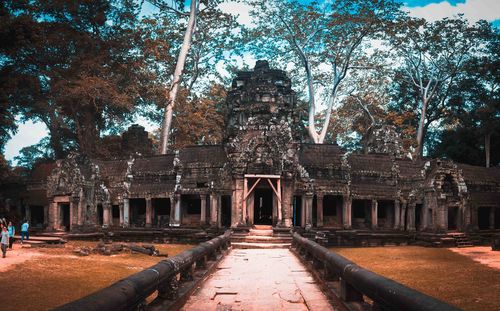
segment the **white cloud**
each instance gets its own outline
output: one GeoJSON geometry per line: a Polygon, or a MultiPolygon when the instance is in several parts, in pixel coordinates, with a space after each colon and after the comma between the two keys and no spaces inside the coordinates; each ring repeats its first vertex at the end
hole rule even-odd
{"type": "Polygon", "coordinates": [[[466,0],[465,3],[459,3],[455,5],[451,5],[449,2],[445,1],[438,3],[432,3],[425,6],[419,7],[405,8],[405,10],[409,11],[411,16],[424,18],[430,21],[435,21],[447,17],[452,17],[462,13],[470,22],[475,22],[481,19],[491,22],[500,18],[500,0],[466,0]]]}
{"type": "Polygon", "coordinates": [[[238,23],[239,23],[248,27],[250,27],[254,26],[252,22],[252,17],[251,19],[250,14],[251,6],[247,4],[234,2],[224,2],[219,5],[220,8],[223,12],[228,13],[234,15],[238,15],[237,19],[238,23]]]}

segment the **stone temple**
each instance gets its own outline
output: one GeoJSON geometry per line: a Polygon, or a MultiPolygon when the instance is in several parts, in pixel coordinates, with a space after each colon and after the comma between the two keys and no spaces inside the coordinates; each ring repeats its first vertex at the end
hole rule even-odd
{"type": "Polygon", "coordinates": [[[122,137],[122,145],[131,150],[123,159],[104,160],[73,154],[62,160],[38,165],[24,185],[14,186],[24,190],[16,193],[8,186],[0,192],[4,209],[16,211],[30,220],[32,226],[48,231],[64,230],[82,232],[105,228],[161,228],[174,227],[197,228],[243,228],[258,224],[315,232],[325,231],[341,245],[363,237],[420,237],[457,232],[488,235],[500,230],[500,169],[472,166],[441,159],[410,160],[403,155],[400,139],[391,126],[378,127],[363,139],[363,150],[359,153],[348,153],[338,145],[304,143],[295,93],[285,71],[270,69],[267,61],[258,61],[253,71],[238,72],[227,98],[228,116],[225,137],[222,145],[192,146],[164,155],[152,155],[151,143],[142,127],[133,125],[122,137]]]}

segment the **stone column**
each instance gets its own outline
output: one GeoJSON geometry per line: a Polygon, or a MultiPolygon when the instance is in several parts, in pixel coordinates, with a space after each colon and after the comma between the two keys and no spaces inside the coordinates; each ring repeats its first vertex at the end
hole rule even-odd
{"type": "Polygon", "coordinates": [[[31,226],[31,209],[29,205],[25,205],[25,209],[26,219],[31,226]]]}
{"type": "Polygon", "coordinates": [[[119,223],[120,227],[123,227],[124,225],[124,205],[123,201],[119,203],[119,223]]]}
{"type": "Polygon", "coordinates": [[[204,195],[200,195],[201,210],[200,211],[200,225],[206,225],[207,205],[206,195],[202,194],[204,195]]]}
{"type": "Polygon", "coordinates": [[[254,219],[254,208],[255,200],[254,191],[252,191],[252,192],[248,197],[247,206],[248,214],[250,225],[253,225],[255,220],[254,219]]]}
{"type": "Polygon", "coordinates": [[[232,205],[231,226],[234,227],[245,223],[245,218],[246,211],[243,211],[242,206],[243,208],[243,187],[244,181],[243,177],[238,179],[235,179],[234,184],[233,196],[232,205]]]}
{"type": "Polygon", "coordinates": [[[495,212],[496,208],[494,207],[490,207],[489,224],[489,229],[494,229],[495,227],[495,212]]]}
{"type": "Polygon", "coordinates": [[[211,208],[210,215],[210,226],[213,227],[217,227],[217,222],[219,207],[219,202],[218,195],[214,193],[211,193],[210,196],[210,210],[211,208]]]}
{"type": "Polygon", "coordinates": [[[44,216],[44,220],[43,225],[47,227],[49,224],[49,206],[47,205],[46,204],[43,208],[44,216]]]}
{"type": "Polygon", "coordinates": [[[416,204],[414,203],[404,203],[407,207],[407,211],[406,215],[407,219],[407,230],[411,232],[414,232],[415,230],[415,212],[416,204]]]}
{"type": "Polygon", "coordinates": [[[80,191],[80,195],[78,204],[77,209],[77,224],[78,226],[82,226],[84,223],[84,217],[83,212],[85,204],[85,198],[83,192],[84,191],[80,191]]]}
{"type": "Polygon", "coordinates": [[[319,194],[318,193],[316,202],[317,204],[317,222],[316,226],[319,227],[323,227],[323,201],[324,197],[323,194],[319,194]]]}
{"type": "Polygon", "coordinates": [[[173,214],[170,221],[170,226],[180,226],[181,220],[181,195],[179,194],[175,194],[174,196],[173,203],[174,207],[173,212],[173,214]]]}
{"type": "Polygon", "coordinates": [[[129,200],[128,198],[124,198],[123,201],[123,227],[127,228],[128,227],[130,226],[130,207],[129,200]]]}
{"type": "Polygon", "coordinates": [[[56,202],[51,202],[49,208],[49,228],[52,230],[56,230],[60,228],[59,223],[59,212],[58,203],[56,202]]]}
{"type": "Polygon", "coordinates": [[[350,229],[352,226],[352,199],[349,195],[344,195],[343,197],[342,216],[342,220],[343,228],[346,229],[350,229]]]}
{"type": "Polygon", "coordinates": [[[110,223],[110,208],[111,206],[109,202],[105,202],[104,204],[103,202],[103,226],[105,227],[109,227],[110,223]]]}
{"type": "MultiPolygon", "coordinates": [[[[376,200],[372,200],[371,203],[371,225],[372,229],[377,229],[378,225],[378,201],[376,200]]],[[[386,210],[386,214],[387,216],[387,212],[386,210]]]]}
{"type": "Polygon", "coordinates": [[[79,214],[78,213],[79,207],[80,203],[79,205],[80,198],[78,197],[73,197],[71,198],[70,207],[70,230],[72,230],[74,226],[74,225],[78,225],[78,218],[79,214]]]}
{"type": "Polygon", "coordinates": [[[306,215],[305,224],[306,228],[308,228],[312,227],[312,215],[313,195],[311,194],[307,194],[304,196],[305,202],[305,207],[306,215]]]}
{"type": "Polygon", "coordinates": [[[401,219],[401,213],[400,202],[397,198],[394,202],[394,229],[398,230],[400,229],[401,219]]]}
{"type": "Polygon", "coordinates": [[[292,226],[293,222],[293,183],[290,181],[285,181],[284,179],[283,184],[282,200],[283,212],[283,220],[284,220],[283,224],[284,226],[289,228],[292,226]]]}
{"type": "Polygon", "coordinates": [[[147,197],[145,198],[146,204],[146,214],[145,225],[147,228],[151,228],[152,226],[152,216],[153,212],[152,207],[152,199],[151,197],[147,197]]]}
{"type": "Polygon", "coordinates": [[[301,197],[301,207],[300,205],[301,212],[301,216],[300,225],[301,227],[305,227],[306,223],[306,212],[305,197],[303,194],[301,197]]]}

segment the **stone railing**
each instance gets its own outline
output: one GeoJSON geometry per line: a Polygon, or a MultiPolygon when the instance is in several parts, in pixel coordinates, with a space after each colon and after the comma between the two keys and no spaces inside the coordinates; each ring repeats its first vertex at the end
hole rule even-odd
{"type": "Polygon", "coordinates": [[[182,289],[184,283],[190,288],[194,287],[195,270],[207,269],[207,264],[210,260],[212,266],[222,252],[227,249],[230,243],[230,231],[226,231],[223,235],[202,243],[190,250],[185,251],[173,257],[163,260],[151,267],[132,275],[90,295],[56,308],[55,310],[89,311],[96,310],[108,311],[131,310],[141,310],[146,308],[151,309],[167,309],[175,305],[181,293],[188,297],[186,288],[182,289]],[[148,305],[146,299],[154,294],[158,294],[156,298],[148,305]]]}
{"type": "Polygon", "coordinates": [[[316,277],[319,278],[324,288],[332,293],[334,299],[348,307],[367,308],[374,310],[456,310],[461,310],[448,304],[365,269],[314,242],[294,233],[292,244],[293,251],[312,269],[316,277]],[[368,297],[369,301],[365,301],[364,296],[368,297]]]}

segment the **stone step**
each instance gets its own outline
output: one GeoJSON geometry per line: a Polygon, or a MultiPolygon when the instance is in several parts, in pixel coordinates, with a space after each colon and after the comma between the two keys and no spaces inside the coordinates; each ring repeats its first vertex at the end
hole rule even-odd
{"type": "Polygon", "coordinates": [[[292,243],[258,243],[238,242],[231,242],[231,246],[236,249],[279,249],[290,248],[291,244],[292,243]]]}
{"type": "Polygon", "coordinates": [[[253,228],[259,230],[273,230],[273,227],[270,225],[254,225],[253,228]]]}
{"type": "Polygon", "coordinates": [[[231,239],[232,242],[240,242],[261,243],[291,243],[292,239],[291,237],[277,237],[257,236],[245,236],[243,237],[239,236],[232,236],[231,239]]]}
{"type": "Polygon", "coordinates": [[[273,230],[254,229],[250,229],[249,232],[250,235],[269,236],[273,236],[273,230]]]}

